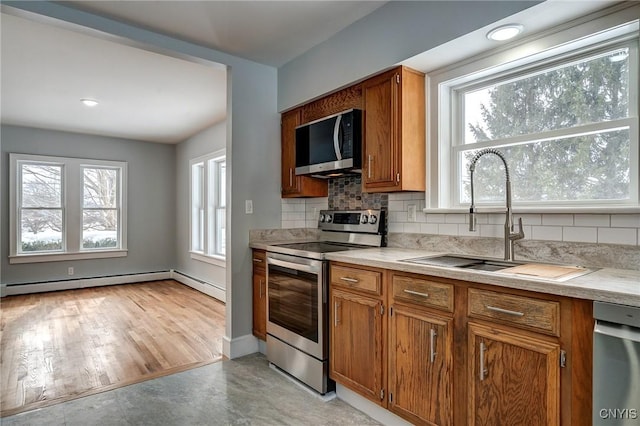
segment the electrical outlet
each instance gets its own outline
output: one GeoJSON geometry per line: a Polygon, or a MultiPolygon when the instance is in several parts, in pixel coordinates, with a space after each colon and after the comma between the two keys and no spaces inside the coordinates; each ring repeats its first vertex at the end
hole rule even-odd
{"type": "Polygon", "coordinates": [[[253,214],[253,204],[252,200],[245,200],[245,213],[248,214],[253,214]]]}
{"type": "Polygon", "coordinates": [[[413,205],[408,205],[408,214],[407,218],[408,222],[416,222],[416,205],[415,205],[411,204],[413,205]]]}
{"type": "Polygon", "coordinates": [[[68,275],[70,276],[74,275],[74,267],[68,267],[68,275]]]}

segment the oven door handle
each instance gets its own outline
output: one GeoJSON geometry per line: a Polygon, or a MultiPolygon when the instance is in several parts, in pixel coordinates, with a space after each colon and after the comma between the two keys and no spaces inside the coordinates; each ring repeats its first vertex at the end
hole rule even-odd
{"type": "Polygon", "coordinates": [[[267,263],[286,268],[290,269],[295,270],[317,274],[321,271],[321,266],[309,265],[280,260],[272,258],[267,258],[267,263]]]}
{"type": "Polygon", "coordinates": [[[596,321],[594,329],[595,333],[609,336],[621,339],[626,340],[634,341],[640,343],[640,329],[628,326],[613,324],[601,321],[596,321]]]}

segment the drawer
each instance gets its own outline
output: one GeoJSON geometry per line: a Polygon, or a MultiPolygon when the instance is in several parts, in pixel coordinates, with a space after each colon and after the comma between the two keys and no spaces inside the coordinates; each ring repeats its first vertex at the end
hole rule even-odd
{"type": "Polygon", "coordinates": [[[560,302],[544,300],[489,291],[469,288],[469,317],[498,320],[518,327],[530,329],[559,337],[560,311],[560,302]]]}
{"type": "Polygon", "coordinates": [[[416,278],[398,275],[393,275],[392,280],[392,292],[394,301],[400,301],[435,308],[442,309],[448,312],[453,312],[454,300],[454,292],[453,285],[434,281],[427,279],[416,278]]]}
{"type": "Polygon", "coordinates": [[[382,274],[379,272],[343,266],[331,265],[330,270],[331,284],[334,285],[356,289],[379,295],[382,294],[382,274]]]}
{"type": "Polygon", "coordinates": [[[254,270],[259,269],[266,269],[266,252],[263,250],[256,250],[254,249],[252,253],[252,260],[253,268],[254,270]]]}

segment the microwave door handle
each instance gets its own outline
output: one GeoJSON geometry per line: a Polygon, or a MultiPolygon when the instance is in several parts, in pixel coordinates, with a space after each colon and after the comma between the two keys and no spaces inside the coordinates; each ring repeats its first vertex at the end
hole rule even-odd
{"type": "Polygon", "coordinates": [[[340,146],[340,140],[341,120],[342,116],[338,114],[334,127],[333,136],[334,148],[336,156],[336,160],[342,160],[342,158],[340,146]]]}

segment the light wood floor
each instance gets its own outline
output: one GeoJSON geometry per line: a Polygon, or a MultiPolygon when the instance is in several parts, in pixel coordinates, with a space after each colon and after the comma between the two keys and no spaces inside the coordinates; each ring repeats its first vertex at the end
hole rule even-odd
{"type": "Polygon", "coordinates": [[[204,365],[221,359],[225,319],[225,305],[217,300],[172,280],[6,297],[0,301],[1,316],[0,329],[0,413],[2,417],[204,365]]]}

